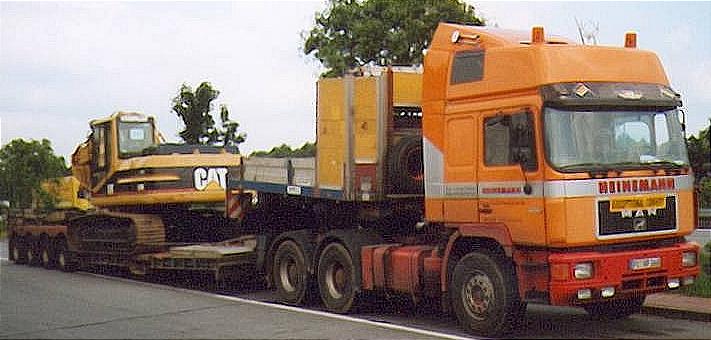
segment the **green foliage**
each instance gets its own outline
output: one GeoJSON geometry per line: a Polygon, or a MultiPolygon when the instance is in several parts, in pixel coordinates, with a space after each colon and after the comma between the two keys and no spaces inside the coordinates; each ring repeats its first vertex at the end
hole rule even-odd
{"type": "Polygon", "coordinates": [[[219,91],[213,88],[209,82],[202,82],[194,92],[188,84],[182,84],[178,95],[172,100],[173,106],[172,110],[181,118],[185,126],[184,130],[179,132],[179,136],[188,144],[196,144],[238,147],[240,143],[244,142],[246,138],[246,134],[237,132],[240,123],[229,119],[229,111],[226,105],[221,105],[220,109],[221,127],[215,127],[215,121],[211,115],[212,107],[212,103],[219,95],[219,91]]]}
{"type": "Polygon", "coordinates": [[[274,147],[269,151],[256,151],[250,154],[250,157],[254,156],[261,157],[282,158],[291,157],[295,158],[310,157],[314,157],[316,153],[315,143],[307,142],[297,149],[292,149],[289,145],[285,144],[281,144],[280,146],[274,147]]]}
{"type": "Polygon", "coordinates": [[[0,200],[7,199],[10,203],[12,208],[30,208],[34,199],[39,199],[44,207],[51,208],[54,204],[54,197],[44,191],[41,187],[42,181],[63,176],[69,172],[63,157],[55,155],[49,140],[45,139],[41,141],[31,140],[15,139],[0,149],[0,200]]]}
{"type": "Polygon", "coordinates": [[[700,256],[700,263],[701,271],[694,284],[690,286],[682,288],[681,292],[686,295],[703,297],[707,298],[711,298],[711,273],[709,273],[709,266],[711,266],[711,242],[703,246],[700,256]]]}
{"type": "Polygon", "coordinates": [[[709,160],[709,128],[701,130],[698,137],[693,135],[687,138],[687,143],[690,162],[698,181],[701,177],[705,177],[710,170],[707,165],[711,160],[709,160]]]}
{"type": "Polygon", "coordinates": [[[483,21],[475,16],[474,7],[459,0],[330,0],[328,9],[316,14],[314,26],[304,39],[303,52],[307,55],[311,54],[327,68],[325,76],[333,77],[342,75],[349,69],[368,64],[384,66],[391,65],[412,65],[421,64],[423,56],[422,51],[426,49],[439,22],[455,22],[476,25],[483,25],[483,21]]]}
{"type": "Polygon", "coordinates": [[[693,135],[687,138],[687,143],[690,163],[694,172],[696,183],[700,192],[699,200],[702,207],[711,207],[711,177],[708,176],[711,171],[709,167],[711,161],[709,158],[709,128],[701,130],[698,137],[693,135]]]}

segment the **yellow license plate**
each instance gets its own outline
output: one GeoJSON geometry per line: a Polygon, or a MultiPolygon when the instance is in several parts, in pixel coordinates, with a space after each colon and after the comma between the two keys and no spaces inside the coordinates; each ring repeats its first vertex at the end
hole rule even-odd
{"type": "Polygon", "coordinates": [[[660,209],[666,208],[666,197],[663,195],[655,195],[653,196],[625,197],[611,199],[610,204],[610,212],[617,212],[635,210],[660,209]]]}

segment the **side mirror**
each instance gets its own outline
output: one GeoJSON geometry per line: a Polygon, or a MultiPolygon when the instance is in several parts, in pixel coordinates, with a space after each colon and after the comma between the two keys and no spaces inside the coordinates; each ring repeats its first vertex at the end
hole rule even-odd
{"type": "Polygon", "coordinates": [[[681,108],[677,111],[678,115],[678,119],[681,126],[682,132],[686,133],[686,113],[685,109],[681,108]]]}

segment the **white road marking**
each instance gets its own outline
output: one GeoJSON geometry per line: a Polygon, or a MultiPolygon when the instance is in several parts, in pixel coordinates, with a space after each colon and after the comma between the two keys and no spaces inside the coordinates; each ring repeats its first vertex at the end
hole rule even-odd
{"type": "Polygon", "coordinates": [[[476,338],[465,337],[444,333],[416,328],[362,319],[333,313],[311,310],[297,307],[258,301],[195,290],[163,285],[123,278],[92,273],[82,272],[79,273],[106,279],[149,286],[154,288],[172,290],[192,294],[216,298],[224,300],[254,305],[283,310],[313,315],[368,325],[394,330],[408,332],[431,337],[435,337],[444,339],[463,340],[480,339],[476,338]]]}

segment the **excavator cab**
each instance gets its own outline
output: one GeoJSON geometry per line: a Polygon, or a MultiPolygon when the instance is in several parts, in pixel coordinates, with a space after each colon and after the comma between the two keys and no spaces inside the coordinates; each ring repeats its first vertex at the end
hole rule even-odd
{"type": "Polygon", "coordinates": [[[101,207],[119,207],[123,210],[138,208],[144,210],[150,206],[163,210],[165,204],[212,205],[223,206],[224,202],[227,174],[231,170],[235,171],[239,165],[239,155],[233,150],[215,146],[179,144],[161,144],[163,138],[157,129],[155,119],[150,116],[135,112],[117,112],[106,118],[90,121],[91,132],[86,141],[78,147],[72,157],[72,167],[74,175],[90,193],[92,204],[101,207]]]}
{"type": "Polygon", "coordinates": [[[90,121],[91,133],[86,142],[79,146],[73,157],[73,165],[75,173],[82,183],[91,188],[95,187],[101,183],[111,171],[119,164],[120,160],[143,155],[144,151],[158,145],[160,133],[156,129],[153,117],[134,112],[118,112],[105,119],[90,121]]]}

